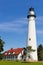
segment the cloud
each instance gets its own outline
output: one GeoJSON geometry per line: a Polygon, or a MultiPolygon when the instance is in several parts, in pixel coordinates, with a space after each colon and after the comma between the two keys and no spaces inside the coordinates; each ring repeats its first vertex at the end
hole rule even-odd
{"type": "Polygon", "coordinates": [[[26,28],[28,21],[27,23],[27,19],[25,18],[20,18],[22,19],[11,21],[13,22],[8,22],[0,23],[0,31],[4,31],[11,32],[21,32],[21,31],[25,32],[27,30],[27,26],[26,28]]]}
{"type": "Polygon", "coordinates": [[[43,16],[37,16],[36,19],[36,23],[39,24],[43,24],[43,16]]]}
{"type": "Polygon", "coordinates": [[[39,20],[43,20],[43,16],[37,16],[36,19],[39,20]]]}
{"type": "Polygon", "coordinates": [[[37,30],[38,35],[39,34],[43,34],[43,30],[37,30]]]}
{"type": "MultiPolygon", "coordinates": [[[[0,23],[0,31],[4,31],[7,32],[5,31],[10,32],[18,32],[16,33],[21,32],[19,33],[27,32],[28,22],[27,18],[19,18],[21,19],[17,19],[13,21],[9,22],[0,23]]],[[[43,20],[43,16],[38,16],[36,20],[36,24],[38,29],[38,24],[41,25],[43,24],[43,21],[40,20],[43,20]]],[[[39,34],[43,34],[43,30],[41,30],[40,26],[38,31],[37,29],[37,33],[39,34]]]]}

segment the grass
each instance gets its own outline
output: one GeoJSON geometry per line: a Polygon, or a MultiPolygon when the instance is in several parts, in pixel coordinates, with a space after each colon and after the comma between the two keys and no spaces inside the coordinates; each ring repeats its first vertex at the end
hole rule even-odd
{"type": "Polygon", "coordinates": [[[43,62],[23,62],[17,61],[19,62],[15,61],[0,61],[0,65],[43,65],[43,62]]]}

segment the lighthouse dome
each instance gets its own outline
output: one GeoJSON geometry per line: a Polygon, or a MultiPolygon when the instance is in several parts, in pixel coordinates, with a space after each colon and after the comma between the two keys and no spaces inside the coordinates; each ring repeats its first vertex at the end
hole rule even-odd
{"type": "Polygon", "coordinates": [[[36,17],[34,10],[35,9],[31,7],[30,9],[29,7],[29,11],[27,17],[27,18],[32,17],[36,17]]]}
{"type": "Polygon", "coordinates": [[[34,15],[35,13],[34,12],[34,8],[31,7],[29,10],[29,15],[34,15]]]}

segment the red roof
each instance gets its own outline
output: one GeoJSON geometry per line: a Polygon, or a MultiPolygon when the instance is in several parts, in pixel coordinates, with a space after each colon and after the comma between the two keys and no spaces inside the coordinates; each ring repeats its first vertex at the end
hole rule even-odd
{"type": "Polygon", "coordinates": [[[21,51],[22,53],[23,48],[19,48],[15,49],[11,48],[11,49],[6,51],[4,54],[6,57],[6,55],[10,55],[12,53],[14,55],[18,55],[21,51]]]}

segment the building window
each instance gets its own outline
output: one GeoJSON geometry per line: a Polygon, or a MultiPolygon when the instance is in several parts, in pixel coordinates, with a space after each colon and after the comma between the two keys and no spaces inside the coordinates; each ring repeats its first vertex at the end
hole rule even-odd
{"type": "Polygon", "coordinates": [[[31,38],[28,39],[31,40],[31,38]]]}

